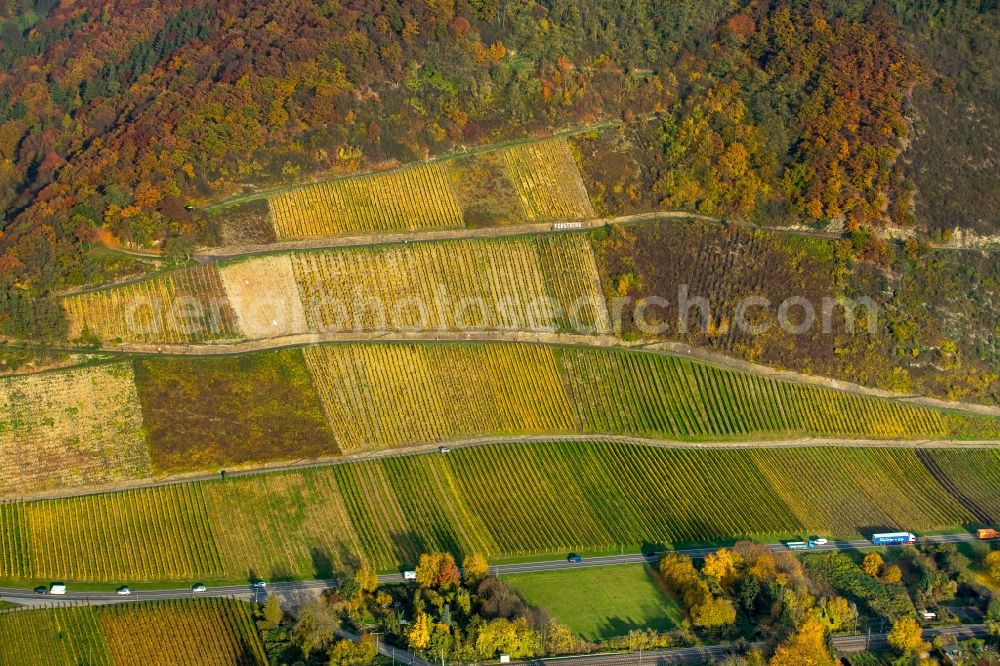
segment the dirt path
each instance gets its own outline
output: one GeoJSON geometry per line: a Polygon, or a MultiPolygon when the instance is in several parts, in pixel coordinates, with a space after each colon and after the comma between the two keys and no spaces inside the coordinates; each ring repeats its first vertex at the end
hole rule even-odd
{"type": "MultiPolygon", "coordinates": [[[[671,210],[646,212],[621,216],[578,221],[531,223],[499,227],[447,229],[300,239],[263,244],[200,248],[195,255],[195,260],[206,263],[235,259],[245,256],[301,250],[330,249],[429,241],[486,238],[498,238],[563,231],[568,232],[600,228],[610,224],[623,225],[643,224],[672,219],[695,220],[717,224],[733,224],[749,229],[757,229],[779,234],[829,240],[841,238],[843,234],[817,230],[771,226],[759,226],[750,222],[705,215],[684,211],[671,210]]],[[[968,247],[929,242],[931,249],[950,251],[989,251],[987,247],[968,247]]]]}
{"type": "Polygon", "coordinates": [[[203,262],[218,261],[252,255],[300,250],[339,248],[431,241],[484,238],[498,238],[545,233],[556,231],[578,231],[598,228],[611,224],[634,224],[669,219],[695,219],[708,222],[722,223],[722,219],[699,215],[681,211],[662,211],[609,218],[597,218],[585,221],[528,223],[501,227],[467,228],[397,232],[292,240],[267,244],[232,246],[198,249],[196,259],[203,262]]]}
{"type": "MultiPolygon", "coordinates": [[[[623,435],[586,434],[582,435],[520,435],[481,437],[431,442],[400,448],[354,452],[336,456],[269,463],[261,463],[226,469],[226,478],[299,470],[375,460],[436,454],[443,445],[452,450],[508,443],[523,444],[554,442],[614,442],[667,449],[711,450],[722,449],[777,449],[826,447],[905,448],[919,451],[927,449],[1000,449],[1000,441],[988,440],[898,440],[827,438],[811,438],[692,441],[682,440],[665,440],[623,435]]],[[[45,491],[3,498],[3,501],[47,499],[76,497],[129,489],[137,489],[220,479],[220,473],[193,472],[115,482],[110,484],[45,491]]]]}
{"type": "Polygon", "coordinates": [[[105,347],[102,351],[121,354],[162,355],[235,355],[262,351],[329,343],[396,341],[416,342],[511,342],[560,345],[589,348],[625,348],[693,359],[721,368],[765,376],[785,381],[834,389],[855,394],[895,400],[938,409],[946,409],[979,415],[1000,417],[1000,406],[948,401],[914,394],[903,394],[835,379],[779,369],[742,360],[711,351],[676,342],[629,342],[611,335],[583,335],[559,333],[534,333],[489,331],[473,332],[420,332],[364,333],[306,333],[273,338],[223,343],[176,345],[144,343],[125,343],[105,347]]]}

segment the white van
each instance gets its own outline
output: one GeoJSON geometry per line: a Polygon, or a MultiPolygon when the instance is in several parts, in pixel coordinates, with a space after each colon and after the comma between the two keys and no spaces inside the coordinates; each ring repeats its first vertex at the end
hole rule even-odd
{"type": "Polygon", "coordinates": [[[49,594],[56,595],[66,595],[66,588],[65,584],[61,583],[52,583],[49,590],[49,594]]]}
{"type": "Polygon", "coordinates": [[[416,571],[408,570],[403,572],[403,580],[416,580],[417,578],[416,571]]]}

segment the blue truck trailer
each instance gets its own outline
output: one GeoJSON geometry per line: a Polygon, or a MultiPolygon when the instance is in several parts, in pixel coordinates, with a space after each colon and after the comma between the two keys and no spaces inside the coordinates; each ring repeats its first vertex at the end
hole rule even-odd
{"type": "Polygon", "coordinates": [[[877,533],[872,536],[872,542],[876,545],[907,545],[916,543],[916,537],[912,533],[906,532],[898,532],[894,533],[877,533]]]}

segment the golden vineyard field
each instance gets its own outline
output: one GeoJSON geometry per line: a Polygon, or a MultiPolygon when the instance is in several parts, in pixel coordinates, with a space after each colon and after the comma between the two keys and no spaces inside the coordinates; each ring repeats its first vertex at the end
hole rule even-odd
{"type": "Polygon", "coordinates": [[[104,340],[135,342],[174,343],[179,344],[211,339],[231,339],[239,336],[238,324],[228,301],[216,267],[207,265],[187,268],[131,283],[69,296],[62,301],[69,320],[69,337],[76,338],[86,331],[104,340]]]}
{"type": "Polygon", "coordinates": [[[413,231],[478,226],[469,216],[478,199],[489,198],[496,189],[512,186],[518,208],[512,219],[505,217],[505,223],[559,221],[592,219],[596,217],[573,154],[564,139],[549,139],[500,148],[469,157],[464,156],[426,164],[409,165],[392,171],[337,179],[294,188],[267,198],[277,241],[285,240],[368,233],[413,231]],[[485,181],[478,166],[495,158],[502,166],[502,171],[489,174],[485,181]]]}
{"type": "Polygon", "coordinates": [[[137,663],[169,666],[188,664],[256,666],[268,663],[247,603],[227,599],[198,599],[157,601],[107,606],[59,607],[0,614],[0,663],[57,666],[123,666],[137,663]]]}
{"type": "Polygon", "coordinates": [[[291,255],[297,287],[310,331],[469,330],[552,332],[562,329],[583,332],[611,332],[592,249],[583,235],[568,235],[555,237],[533,236],[492,239],[463,240],[297,253],[291,255]],[[539,306],[550,301],[562,312],[580,311],[575,326],[566,315],[553,316],[539,306]]]}
{"type": "Polygon", "coordinates": [[[399,231],[462,227],[461,213],[448,184],[447,167],[441,163],[407,167],[387,173],[328,181],[299,188],[271,197],[269,202],[276,234],[278,240],[329,236],[348,233],[399,231]]]}
{"type": "Polygon", "coordinates": [[[593,249],[585,234],[560,234],[418,243],[293,252],[248,257],[219,264],[195,266],[130,283],[70,296],[63,300],[74,338],[86,330],[105,341],[156,344],[181,344],[265,339],[311,332],[338,332],[470,330],[543,332],[610,333],[611,328],[593,249]]]}

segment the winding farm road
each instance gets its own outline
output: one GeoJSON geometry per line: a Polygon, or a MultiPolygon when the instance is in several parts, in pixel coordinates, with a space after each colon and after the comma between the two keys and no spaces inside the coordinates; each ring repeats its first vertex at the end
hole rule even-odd
{"type": "MultiPolygon", "coordinates": [[[[679,342],[665,341],[626,341],[612,335],[591,335],[560,333],[534,333],[503,331],[422,331],[350,332],[303,333],[271,338],[213,343],[171,344],[141,343],[107,343],[99,352],[127,356],[230,356],[332,343],[389,342],[433,343],[440,342],[463,343],[502,342],[542,345],[555,345],[583,348],[617,348],[691,359],[723,369],[754,374],[788,382],[834,389],[855,394],[896,400],[937,409],[948,409],[980,415],[1000,416],[1000,406],[943,400],[915,394],[899,393],[826,377],[766,366],[679,342]]],[[[68,346],[48,348],[71,352],[87,351],[68,346]]],[[[9,348],[35,348],[31,345],[9,344],[9,348]]]]}
{"type": "MultiPolygon", "coordinates": [[[[279,241],[263,244],[249,244],[198,248],[193,259],[202,263],[212,263],[254,255],[300,250],[331,249],[447,240],[497,238],[554,232],[568,232],[595,229],[610,225],[634,225],[669,220],[694,220],[717,224],[732,224],[749,229],[759,229],[778,234],[830,240],[842,238],[844,234],[797,227],[761,226],[745,221],[706,215],[682,210],[652,211],[619,216],[558,222],[527,223],[501,227],[461,228],[318,237],[279,241]]],[[[930,242],[929,246],[934,250],[957,251],[969,250],[990,251],[991,247],[970,247],[930,242]]]]}
{"type": "MultiPolygon", "coordinates": [[[[308,469],[390,458],[399,458],[432,454],[444,447],[451,450],[501,444],[524,444],[554,442],[613,442],[668,449],[764,449],[838,447],[933,449],[1000,449],[1000,440],[961,440],[941,439],[894,440],[809,437],[795,437],[786,439],[730,440],[689,441],[645,438],[625,435],[580,434],[556,435],[520,435],[485,437],[425,443],[403,448],[347,453],[339,456],[264,464],[225,469],[226,478],[308,469]]],[[[194,472],[173,474],[169,476],[117,481],[106,485],[77,487],[27,493],[5,498],[26,501],[75,497],[125,490],[157,487],[185,483],[220,479],[220,473],[194,472]]]]}

